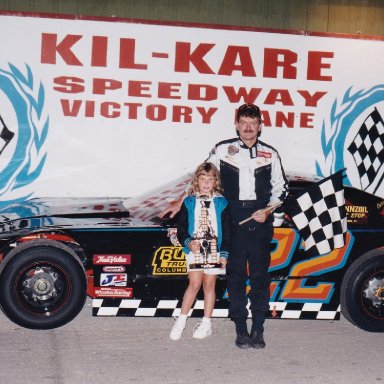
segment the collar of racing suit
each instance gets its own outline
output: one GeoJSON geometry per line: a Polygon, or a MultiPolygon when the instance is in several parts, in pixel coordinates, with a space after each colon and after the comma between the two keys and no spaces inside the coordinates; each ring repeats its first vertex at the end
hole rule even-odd
{"type": "Polygon", "coordinates": [[[238,142],[239,144],[242,149],[248,149],[249,151],[250,158],[256,158],[257,156],[257,145],[258,141],[256,139],[256,142],[250,147],[248,147],[239,137],[238,142]]]}

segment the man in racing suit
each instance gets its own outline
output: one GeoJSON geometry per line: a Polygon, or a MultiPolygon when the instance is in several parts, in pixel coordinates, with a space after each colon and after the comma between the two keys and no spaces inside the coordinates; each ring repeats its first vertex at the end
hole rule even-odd
{"type": "Polygon", "coordinates": [[[265,348],[265,342],[263,337],[265,316],[269,308],[269,295],[270,277],[268,271],[270,260],[270,245],[273,235],[273,209],[264,209],[269,206],[273,207],[287,196],[287,183],[278,152],[272,147],[258,140],[261,129],[261,115],[258,107],[251,104],[245,104],[238,109],[236,120],[236,127],[239,137],[219,142],[212,151],[207,161],[215,164],[220,171],[221,182],[225,197],[228,201],[232,222],[231,237],[227,270],[229,299],[230,304],[229,313],[230,318],[235,322],[237,335],[236,344],[239,348],[265,348]],[[251,304],[252,322],[251,334],[249,335],[246,323],[248,315],[246,291],[246,284],[249,275],[250,289],[249,295],[251,304]],[[238,223],[250,217],[253,219],[241,224],[238,223]]]}
{"type": "MultiPolygon", "coordinates": [[[[220,175],[224,197],[228,200],[232,223],[227,269],[229,300],[229,316],[235,322],[237,336],[235,343],[239,348],[265,348],[265,342],[263,337],[265,316],[269,308],[269,295],[270,277],[268,271],[270,260],[270,245],[273,235],[273,218],[272,213],[276,204],[283,201],[287,195],[287,182],[278,153],[274,148],[258,140],[261,130],[261,116],[260,109],[252,104],[245,104],[239,107],[236,117],[236,128],[238,137],[220,142],[212,150],[206,162],[212,162],[220,171],[220,175]],[[250,283],[250,296],[252,319],[252,327],[249,335],[246,323],[248,315],[246,289],[248,278],[250,283]],[[243,225],[239,222],[248,219],[243,225]]],[[[164,216],[169,213],[173,216],[179,211],[186,193],[178,201],[173,203],[169,208],[162,212],[160,216],[164,216]]]]}

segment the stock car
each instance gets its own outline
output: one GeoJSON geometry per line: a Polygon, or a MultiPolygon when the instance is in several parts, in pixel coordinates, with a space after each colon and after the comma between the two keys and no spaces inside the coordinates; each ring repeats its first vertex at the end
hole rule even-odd
{"type": "MultiPolygon", "coordinates": [[[[92,298],[92,316],[174,316],[179,313],[182,297],[188,282],[184,255],[176,235],[176,219],[159,219],[158,215],[171,200],[180,195],[191,179],[188,175],[164,187],[140,197],[126,199],[36,198],[0,208],[0,305],[5,315],[16,324],[30,329],[49,329],[61,326],[75,318],[82,309],[87,296],[92,298]]],[[[360,190],[345,186],[345,194],[348,228],[345,246],[317,257],[307,257],[303,247],[303,241],[289,216],[282,211],[275,219],[274,237],[271,243],[271,277],[269,318],[286,319],[340,319],[341,313],[352,323],[365,331],[384,332],[384,200],[360,190]]],[[[216,286],[216,301],[213,317],[228,317],[228,296],[225,276],[219,276],[216,286]]],[[[298,195],[320,178],[289,176],[290,195],[298,195]]],[[[191,312],[192,317],[201,316],[204,310],[200,294],[191,312]]]]}

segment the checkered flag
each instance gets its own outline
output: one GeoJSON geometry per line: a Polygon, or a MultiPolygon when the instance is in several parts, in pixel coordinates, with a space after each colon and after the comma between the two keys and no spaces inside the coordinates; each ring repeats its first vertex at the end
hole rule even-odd
{"type": "Polygon", "coordinates": [[[368,190],[372,193],[375,193],[383,180],[384,176],[384,121],[376,107],[373,112],[369,115],[360,128],[357,134],[347,149],[352,154],[358,170],[362,190],[368,190]]]}
{"type": "Polygon", "coordinates": [[[304,240],[304,247],[309,257],[315,256],[327,253],[334,249],[343,247],[347,230],[347,224],[342,176],[343,169],[317,183],[311,187],[298,197],[294,196],[286,203],[286,211],[292,218],[304,240]]]}

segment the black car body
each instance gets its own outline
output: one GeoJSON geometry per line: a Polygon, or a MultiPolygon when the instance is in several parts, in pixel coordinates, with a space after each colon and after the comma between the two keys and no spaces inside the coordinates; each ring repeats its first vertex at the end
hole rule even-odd
{"type": "MultiPolygon", "coordinates": [[[[72,320],[81,310],[88,294],[93,300],[93,315],[98,316],[172,316],[178,314],[183,294],[188,282],[184,255],[176,236],[176,219],[159,219],[158,214],[170,200],[178,196],[190,181],[187,176],[167,187],[139,198],[127,199],[33,199],[0,209],[0,303],[3,311],[12,321],[27,328],[46,329],[58,327],[72,320]]],[[[299,233],[288,216],[284,212],[275,218],[275,232],[271,247],[272,259],[270,269],[272,280],[270,291],[270,310],[268,316],[274,318],[313,319],[340,319],[340,312],[355,325],[368,331],[384,332],[384,200],[351,187],[345,187],[345,193],[348,227],[345,246],[326,254],[310,258],[306,256],[299,233]]],[[[216,288],[216,302],[213,316],[228,317],[228,300],[226,288],[226,276],[218,277],[216,288]]],[[[316,178],[290,177],[289,189],[292,196],[300,193],[315,182],[316,178]]],[[[201,316],[203,311],[202,296],[198,296],[190,316],[201,316]]]]}

